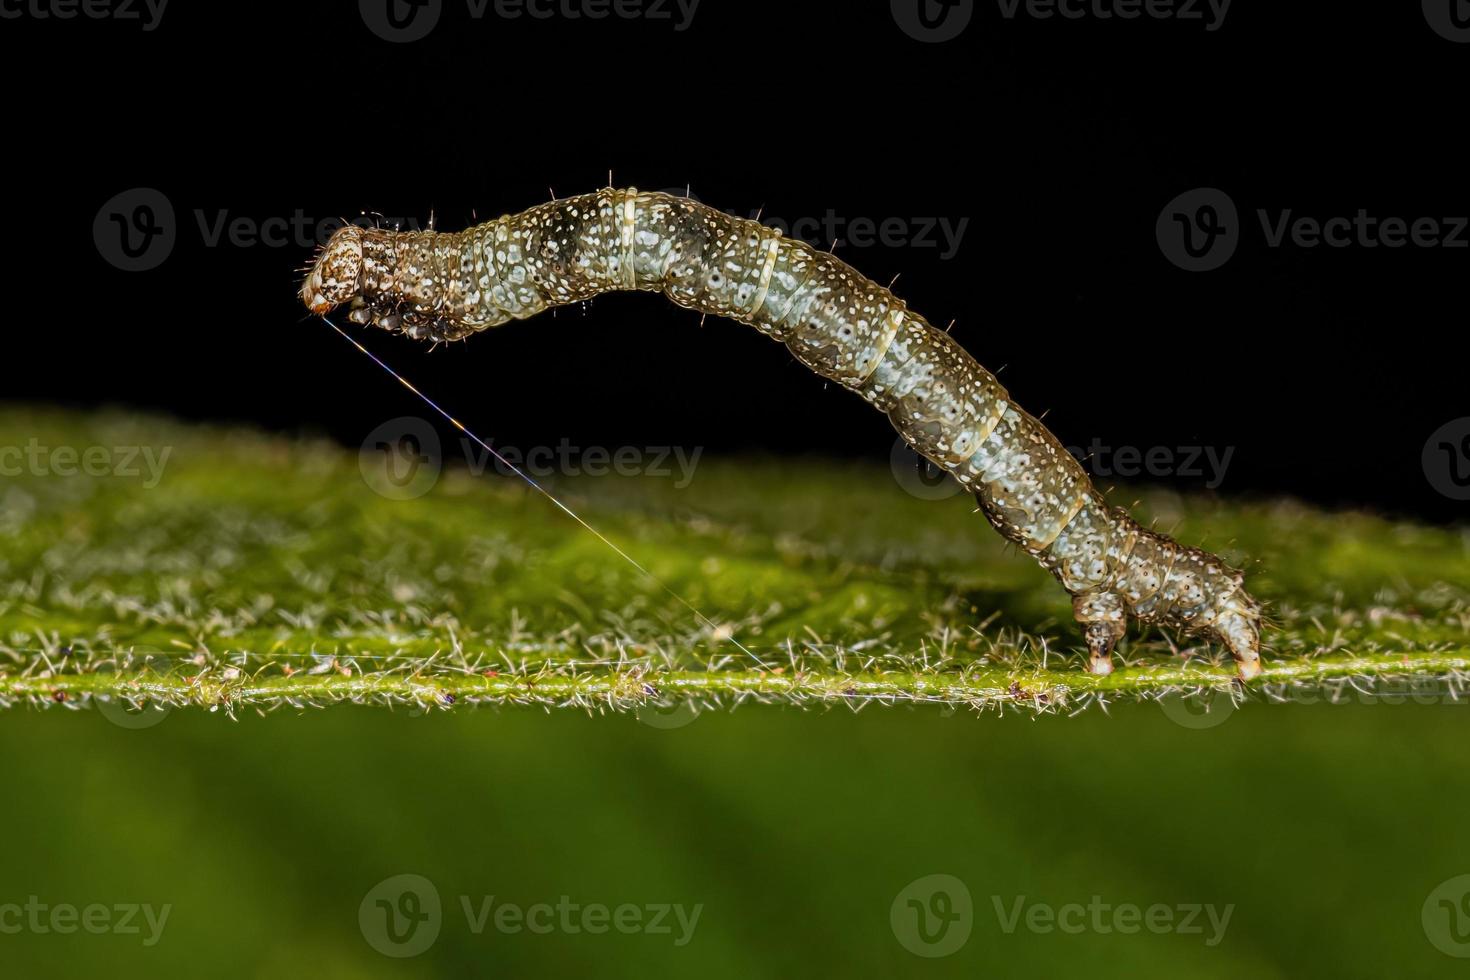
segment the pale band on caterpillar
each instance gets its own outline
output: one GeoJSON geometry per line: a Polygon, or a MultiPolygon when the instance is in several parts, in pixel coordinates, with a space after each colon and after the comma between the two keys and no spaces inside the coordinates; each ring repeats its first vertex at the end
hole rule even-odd
{"type": "Polygon", "coordinates": [[[1259,675],[1260,611],[1236,571],[1218,558],[1139,525],[1122,509],[1108,506],[1079,464],[1041,423],[1014,404],[998,381],[944,332],[936,329],[890,292],[830,255],[763,225],[669,194],[610,188],[558,200],[455,233],[342,227],[324,247],[301,288],[302,301],[317,315],[347,303],[349,320],[436,342],[459,340],[484,329],[619,289],[661,291],[680,306],[745,322],[787,345],[797,359],[819,374],[849,388],[886,413],[905,441],[972,490],[991,525],[1047,568],[1071,595],[1096,674],[1112,671],[1112,652],[1131,618],[1221,640],[1233,656],[1243,679],[1259,675]]]}

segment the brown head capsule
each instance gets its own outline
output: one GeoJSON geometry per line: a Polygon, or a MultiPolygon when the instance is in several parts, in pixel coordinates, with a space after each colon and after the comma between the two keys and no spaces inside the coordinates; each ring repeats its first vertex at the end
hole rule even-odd
{"type": "Polygon", "coordinates": [[[301,297],[304,303],[314,314],[323,315],[336,306],[354,299],[359,293],[363,262],[362,230],[351,224],[336,231],[322,249],[301,287],[301,297]]]}
{"type": "Polygon", "coordinates": [[[348,320],[359,325],[369,324],[416,339],[437,342],[461,339],[487,323],[475,317],[450,270],[457,269],[462,236],[441,234],[431,231],[400,231],[365,229],[350,225],[339,229],[321,250],[301,289],[301,298],[310,311],[322,316],[338,305],[349,304],[348,320]]]}

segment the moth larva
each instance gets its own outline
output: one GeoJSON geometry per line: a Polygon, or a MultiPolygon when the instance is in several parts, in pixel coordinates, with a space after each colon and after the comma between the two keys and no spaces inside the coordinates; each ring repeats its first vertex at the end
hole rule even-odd
{"type": "Polygon", "coordinates": [[[890,292],[835,258],[752,220],[736,218],[689,199],[628,189],[610,189],[559,200],[454,233],[341,228],[322,249],[300,292],[314,314],[350,303],[349,319],[436,342],[462,339],[477,331],[617,289],[659,290],[680,306],[745,322],[783,343],[810,369],[853,390],[885,413],[908,443],[973,491],[990,524],[1046,567],[1073,597],[1074,614],[1084,630],[1093,673],[1111,673],[1111,653],[1132,618],[1218,639],[1230,650],[1244,679],[1259,675],[1259,607],[1242,586],[1242,575],[1214,556],[1137,525],[1122,508],[1108,507],[1079,464],[1041,423],[1014,404],[1003,387],[946,333],[935,329],[890,292]]]}

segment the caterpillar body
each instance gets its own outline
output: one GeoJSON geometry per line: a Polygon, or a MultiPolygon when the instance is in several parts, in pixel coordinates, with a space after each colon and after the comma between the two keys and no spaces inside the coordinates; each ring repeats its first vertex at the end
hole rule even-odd
{"type": "Polygon", "coordinates": [[[481,330],[615,290],[657,290],[682,307],[743,322],[786,344],[794,356],[813,371],[854,391],[886,414],[907,443],[972,490],[991,525],[1049,570],[1069,593],[1088,646],[1092,673],[1111,673],[1113,649],[1132,619],[1218,639],[1229,649],[1243,678],[1259,675],[1260,608],[1243,587],[1243,575],[1215,556],[1138,525],[1123,508],[1109,507],[1079,464],[1039,421],[1015,405],[997,379],[944,332],[936,329],[891,293],[833,256],[753,220],[734,217],[687,198],[608,187],[595,193],[557,200],[456,233],[343,227],[322,248],[300,291],[305,306],[318,315],[348,303],[348,319],[435,342],[459,340],[481,330]]]}

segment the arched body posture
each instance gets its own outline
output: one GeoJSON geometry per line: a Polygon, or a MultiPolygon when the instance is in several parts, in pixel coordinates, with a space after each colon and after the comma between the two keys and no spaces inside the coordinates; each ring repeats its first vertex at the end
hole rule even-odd
{"type": "Polygon", "coordinates": [[[1141,527],[1120,508],[1108,507],[1078,463],[1040,422],[1014,404],[998,381],[945,333],[936,329],[891,293],[839,260],[757,222],[730,216],[692,200],[659,193],[612,188],[555,201],[456,233],[343,228],[325,245],[302,287],[302,300],[316,314],[349,303],[349,319],[432,341],[446,341],[614,290],[660,291],[680,306],[745,322],[787,345],[796,358],[822,376],[847,386],[885,413],[910,445],[973,491],[990,524],[1047,568],[1070,594],[1097,674],[1112,671],[1111,653],[1131,618],[1217,638],[1230,650],[1244,679],[1259,674],[1259,607],[1242,586],[1242,575],[1215,556],[1141,527]]]}

